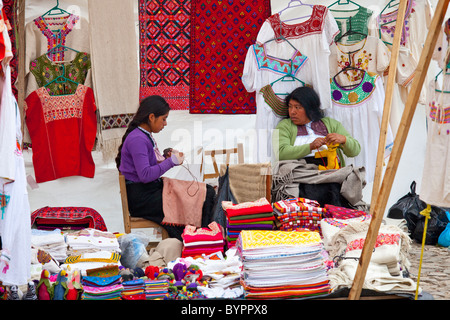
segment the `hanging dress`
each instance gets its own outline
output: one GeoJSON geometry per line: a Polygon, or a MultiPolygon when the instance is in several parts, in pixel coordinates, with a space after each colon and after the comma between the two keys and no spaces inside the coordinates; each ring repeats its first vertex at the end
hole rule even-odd
{"type": "Polygon", "coordinates": [[[59,96],[51,96],[48,92],[46,87],[42,87],[30,94],[25,101],[26,120],[33,146],[33,163],[36,181],[40,183],[70,176],[81,176],[92,178],[95,172],[95,165],[91,153],[94,146],[97,128],[96,107],[92,88],[79,84],[74,94],[59,96]]]}
{"type": "Polygon", "coordinates": [[[450,92],[450,76],[446,74],[441,87],[434,79],[430,84],[428,90],[429,103],[427,109],[427,123],[428,131],[425,158],[421,185],[420,190],[420,199],[428,204],[440,207],[450,207],[450,92]]]}
{"type": "Polygon", "coordinates": [[[305,82],[309,80],[310,76],[309,67],[307,62],[308,58],[299,51],[291,48],[292,55],[287,59],[278,58],[270,54],[268,50],[269,44],[256,43],[249,47],[245,60],[242,78],[242,82],[248,92],[256,92],[256,102],[257,110],[255,124],[257,141],[256,162],[261,163],[270,162],[273,156],[272,139],[272,134],[279,121],[288,116],[287,107],[284,102],[285,96],[296,88],[304,84],[294,79],[291,81],[277,80],[284,76],[292,75],[305,82]],[[276,94],[281,92],[281,96],[276,94]]]}
{"type": "MultiPolygon", "coordinates": [[[[382,80],[378,75],[367,72],[364,72],[362,79],[356,87],[351,89],[346,89],[341,86],[332,78],[330,87],[333,104],[332,109],[326,114],[330,117],[340,121],[350,134],[357,139],[361,146],[361,151],[359,155],[353,158],[345,158],[346,165],[352,164],[357,167],[366,167],[366,180],[369,184],[374,178],[381,124],[385,95],[382,80]]],[[[389,155],[392,148],[393,140],[392,132],[388,130],[386,141],[385,158],[389,155]]]]}
{"type": "MultiPolygon", "coordinates": [[[[39,16],[29,22],[25,25],[25,43],[26,47],[25,58],[25,90],[26,96],[37,89],[36,80],[30,72],[30,63],[43,55],[59,44],[76,50],[82,52],[90,53],[90,38],[89,23],[86,19],[74,14],[65,14],[56,16],[39,16]]],[[[56,50],[48,55],[50,61],[54,62],[73,61],[77,52],[70,50],[56,50]]],[[[24,143],[31,143],[27,125],[24,129],[24,143]]]]}
{"type": "Polygon", "coordinates": [[[336,22],[334,18],[326,7],[321,5],[314,5],[310,17],[305,21],[295,24],[287,24],[280,20],[280,15],[277,13],[268,18],[262,25],[257,37],[257,42],[264,43],[269,40],[276,38],[277,40],[270,42],[270,51],[272,56],[286,59],[292,50],[291,44],[304,55],[308,58],[310,66],[310,81],[306,83],[312,86],[320,98],[322,109],[327,109],[331,107],[330,89],[329,82],[329,64],[330,46],[339,30],[336,22]],[[282,35],[287,41],[278,38],[282,35]]]}
{"type": "MultiPolygon", "coordinates": [[[[400,43],[396,80],[398,85],[394,87],[394,94],[393,99],[399,100],[403,103],[393,103],[391,110],[390,120],[390,124],[394,134],[396,133],[400,122],[403,111],[415,72],[426,38],[433,14],[434,14],[429,0],[408,0],[405,16],[405,20],[400,43]]],[[[370,34],[380,38],[391,50],[395,30],[398,12],[397,10],[384,12],[374,17],[373,29],[370,29],[370,34]]],[[[423,104],[427,104],[426,91],[424,87],[419,98],[419,103],[423,104]]],[[[427,79],[425,83],[430,82],[427,79]]]]}

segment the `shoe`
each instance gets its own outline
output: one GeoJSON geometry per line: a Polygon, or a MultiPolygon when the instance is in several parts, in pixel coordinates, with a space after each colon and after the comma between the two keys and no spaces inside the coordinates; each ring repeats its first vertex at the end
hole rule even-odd
{"type": "Polygon", "coordinates": [[[35,285],[33,281],[29,281],[27,287],[27,291],[25,295],[23,296],[22,300],[38,300],[37,296],[36,291],[35,285]]]}
{"type": "Polygon", "coordinates": [[[15,285],[14,285],[10,287],[9,294],[7,300],[20,300],[18,292],[18,287],[15,285]]]}

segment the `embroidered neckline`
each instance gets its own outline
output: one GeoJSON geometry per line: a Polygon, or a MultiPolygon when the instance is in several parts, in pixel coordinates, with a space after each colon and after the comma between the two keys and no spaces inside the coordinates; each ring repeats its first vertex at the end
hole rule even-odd
{"type": "MultiPolygon", "coordinates": [[[[379,27],[378,31],[380,39],[382,39],[382,34],[387,34],[393,39],[395,31],[395,25],[396,19],[398,15],[398,10],[388,13],[384,14],[380,13],[377,17],[377,22],[379,27]],[[389,26],[392,22],[394,25],[389,26]]],[[[407,38],[409,35],[409,30],[410,26],[408,26],[411,13],[415,12],[414,6],[416,4],[414,0],[408,0],[408,2],[405,14],[405,19],[402,32],[400,44],[405,47],[407,38]]]]}
{"type": "Polygon", "coordinates": [[[310,34],[318,33],[322,31],[324,23],[324,18],[327,12],[328,8],[322,5],[314,5],[313,10],[309,19],[305,21],[295,24],[290,25],[285,23],[281,21],[279,13],[275,13],[266,20],[270,23],[275,34],[276,41],[279,42],[285,41],[282,39],[278,39],[282,34],[286,39],[293,38],[299,38],[305,35],[310,34]]]}
{"type": "MultiPolygon", "coordinates": [[[[64,25],[59,31],[52,30],[48,27],[54,24],[48,24],[44,18],[40,16],[33,20],[36,26],[47,39],[48,47],[48,51],[49,51],[58,44],[65,45],[66,38],[68,34],[72,31],[76,23],[79,21],[80,17],[73,14],[69,14],[64,25]]],[[[50,53],[49,57],[51,61],[64,61],[64,51],[60,52],[55,52],[50,53]]],[[[58,18],[63,20],[66,16],[58,18]]]]}
{"type": "Polygon", "coordinates": [[[287,117],[288,115],[288,107],[284,100],[277,96],[273,90],[273,87],[269,84],[260,89],[260,91],[263,95],[264,99],[268,106],[272,109],[275,114],[281,117],[287,117]]]}
{"type": "Polygon", "coordinates": [[[331,81],[331,92],[332,100],[336,103],[342,105],[347,105],[352,106],[357,105],[369,98],[373,92],[376,87],[375,82],[378,76],[378,75],[368,72],[364,72],[362,79],[359,84],[355,87],[351,89],[346,89],[340,86],[333,78],[331,81]]]}
{"type": "MultiPolygon", "coordinates": [[[[367,23],[372,14],[372,11],[365,7],[361,6],[357,10],[356,14],[347,18],[346,25],[350,24],[352,31],[358,31],[363,34],[368,35],[368,27],[367,23]]],[[[347,40],[351,42],[352,41],[362,41],[361,37],[366,37],[360,34],[352,34],[347,36],[347,40]]],[[[340,35],[345,33],[346,29],[343,33],[342,26],[342,22],[337,19],[335,19],[339,29],[339,33],[336,36],[337,39],[339,39],[340,35]]]]}
{"type": "Polygon", "coordinates": [[[258,69],[268,69],[277,73],[286,74],[290,74],[295,75],[309,58],[304,55],[298,50],[295,51],[292,56],[290,60],[271,56],[267,53],[267,49],[266,44],[256,43],[253,46],[254,52],[258,66],[258,69]]]}

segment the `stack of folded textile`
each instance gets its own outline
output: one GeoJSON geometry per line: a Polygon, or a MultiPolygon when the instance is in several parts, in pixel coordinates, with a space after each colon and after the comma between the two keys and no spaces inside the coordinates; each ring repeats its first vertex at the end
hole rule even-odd
{"type": "Polygon", "coordinates": [[[146,300],[146,295],[144,291],[145,289],[145,283],[143,279],[135,279],[133,280],[127,281],[122,283],[123,287],[122,294],[122,299],[125,300],[146,300]]]}
{"type": "Polygon", "coordinates": [[[108,251],[112,252],[121,253],[120,246],[116,236],[112,233],[105,231],[101,231],[96,229],[88,228],[74,232],[66,233],[65,240],[68,246],[68,255],[78,255],[87,252],[104,251],[108,251]]]}
{"type": "Polygon", "coordinates": [[[186,226],[184,230],[182,235],[183,241],[184,246],[182,252],[182,257],[194,257],[198,256],[207,255],[218,252],[223,252],[225,243],[223,235],[223,231],[221,227],[217,222],[214,221],[208,225],[208,227],[201,228],[197,228],[191,225],[186,226]]]}
{"type": "Polygon", "coordinates": [[[291,198],[275,202],[273,205],[274,212],[281,225],[279,229],[283,231],[301,231],[303,230],[316,231],[320,232],[320,221],[323,215],[326,210],[320,206],[320,205],[317,201],[304,198],[291,198]]]}
{"type": "Polygon", "coordinates": [[[234,247],[241,231],[244,230],[272,230],[274,227],[274,218],[272,206],[266,198],[262,198],[252,202],[245,202],[238,204],[234,204],[229,201],[222,201],[222,207],[226,215],[227,231],[227,243],[229,248],[234,247]]]}
{"type": "Polygon", "coordinates": [[[147,300],[160,300],[165,298],[168,297],[168,289],[169,285],[167,280],[156,280],[146,279],[145,282],[145,287],[144,291],[147,300]]]}
{"type": "Polygon", "coordinates": [[[82,296],[82,300],[120,300],[123,287],[121,281],[121,276],[117,275],[118,276],[104,277],[98,277],[86,276],[82,277],[83,292],[82,296]]]}
{"type": "Polygon", "coordinates": [[[56,229],[51,231],[40,230],[36,229],[31,229],[31,244],[35,249],[39,249],[44,251],[51,255],[52,258],[59,262],[63,262],[67,257],[67,245],[65,241],[64,237],[60,229],[56,229]]]}
{"type": "Polygon", "coordinates": [[[257,230],[244,230],[240,234],[236,244],[243,266],[241,282],[244,289],[244,296],[248,299],[298,298],[303,298],[328,294],[330,288],[324,258],[322,254],[323,246],[318,232],[304,231],[293,231],[289,232],[276,230],[271,231],[257,230]]]}

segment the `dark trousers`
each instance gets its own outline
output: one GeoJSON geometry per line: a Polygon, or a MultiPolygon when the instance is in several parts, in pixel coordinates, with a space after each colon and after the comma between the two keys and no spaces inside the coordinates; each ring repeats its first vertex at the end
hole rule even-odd
{"type": "MultiPolygon", "coordinates": [[[[143,183],[126,183],[129,210],[131,216],[144,218],[160,224],[164,218],[162,193],[163,191],[163,183],[161,179],[145,184],[143,183]]],[[[212,221],[212,217],[215,198],[216,195],[213,187],[207,184],[206,187],[206,197],[202,211],[202,227],[207,227],[212,221]]],[[[163,227],[167,230],[169,237],[178,239],[182,242],[182,234],[185,226],[176,226],[164,225],[163,227]]]]}

